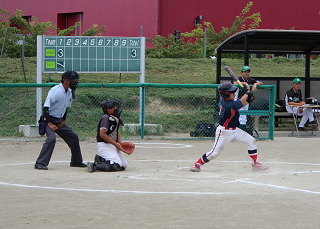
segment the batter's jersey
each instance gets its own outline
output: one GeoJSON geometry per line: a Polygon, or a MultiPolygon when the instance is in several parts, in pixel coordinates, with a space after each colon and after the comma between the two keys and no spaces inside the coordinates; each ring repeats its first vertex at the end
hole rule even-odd
{"type": "Polygon", "coordinates": [[[219,105],[220,111],[219,113],[220,117],[219,124],[224,127],[230,128],[234,128],[239,126],[239,113],[238,111],[243,105],[240,99],[235,101],[234,100],[230,101],[224,99],[224,98],[220,100],[219,105]]]}

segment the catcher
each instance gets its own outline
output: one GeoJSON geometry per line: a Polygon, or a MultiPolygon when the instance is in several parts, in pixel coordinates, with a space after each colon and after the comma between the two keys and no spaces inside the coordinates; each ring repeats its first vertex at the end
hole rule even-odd
{"type": "Polygon", "coordinates": [[[257,147],[255,143],[255,139],[250,135],[244,131],[238,128],[239,124],[239,114],[238,110],[249,103],[253,101],[254,98],[252,92],[248,91],[242,96],[240,100],[234,101],[236,89],[237,91],[237,87],[233,86],[230,82],[225,82],[218,87],[219,92],[222,98],[219,103],[220,113],[219,126],[216,128],[215,141],[213,148],[208,152],[202,155],[196,163],[189,169],[193,172],[200,172],[200,167],[211,160],[212,160],[219,156],[227,144],[233,140],[247,145],[248,153],[252,160],[252,170],[256,171],[269,169],[258,162],[257,151],[257,147]]]}
{"type": "Polygon", "coordinates": [[[99,155],[97,154],[94,159],[94,163],[88,162],[87,166],[88,168],[88,172],[103,171],[109,172],[114,171],[123,171],[127,167],[128,163],[122,152],[126,153],[129,155],[134,152],[135,145],[129,142],[122,142],[120,135],[119,130],[120,125],[124,125],[123,121],[120,117],[122,110],[122,104],[120,100],[109,99],[102,102],[101,105],[104,113],[101,118],[98,125],[97,132],[97,147],[99,155]]]}

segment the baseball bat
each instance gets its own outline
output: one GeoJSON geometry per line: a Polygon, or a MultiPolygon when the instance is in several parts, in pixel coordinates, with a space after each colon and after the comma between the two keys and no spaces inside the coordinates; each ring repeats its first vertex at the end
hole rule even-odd
{"type": "Polygon", "coordinates": [[[236,75],[234,74],[230,67],[226,66],[224,67],[226,68],[224,68],[235,81],[242,87],[243,87],[243,86],[236,75]]]}

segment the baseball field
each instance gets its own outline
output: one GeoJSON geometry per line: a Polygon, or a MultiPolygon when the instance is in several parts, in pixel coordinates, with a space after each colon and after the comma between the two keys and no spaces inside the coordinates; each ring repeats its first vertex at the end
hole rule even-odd
{"type": "MultiPolygon", "coordinates": [[[[136,148],[135,152],[127,157],[129,165],[125,171],[117,172],[100,172],[88,173],[85,168],[69,168],[70,152],[64,141],[58,141],[47,171],[35,170],[33,166],[42,146],[43,142],[18,142],[8,141],[0,142],[0,204],[0,228],[320,228],[320,194],[319,175],[320,171],[319,138],[276,137],[274,141],[258,141],[258,156],[261,163],[270,167],[267,171],[251,172],[251,160],[247,153],[246,146],[232,141],[217,159],[204,165],[200,173],[193,173],[189,171],[190,166],[203,154],[212,148],[213,142],[208,140],[180,141],[134,141],[136,148]]],[[[84,162],[92,161],[97,152],[95,141],[86,141],[81,143],[84,162]]]]}

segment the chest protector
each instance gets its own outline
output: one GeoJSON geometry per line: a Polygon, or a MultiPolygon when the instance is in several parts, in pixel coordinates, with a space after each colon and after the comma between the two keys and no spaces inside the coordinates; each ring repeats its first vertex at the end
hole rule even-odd
{"type": "MultiPolygon", "coordinates": [[[[118,131],[120,123],[120,119],[112,115],[110,115],[109,118],[110,126],[108,130],[107,129],[107,134],[110,138],[116,142],[118,142],[118,131]]],[[[99,122],[97,130],[97,140],[98,142],[102,142],[109,143],[104,140],[104,139],[100,137],[100,127],[102,118],[99,122]]]]}

